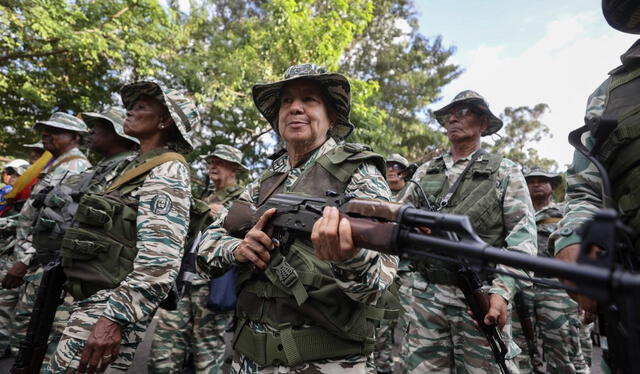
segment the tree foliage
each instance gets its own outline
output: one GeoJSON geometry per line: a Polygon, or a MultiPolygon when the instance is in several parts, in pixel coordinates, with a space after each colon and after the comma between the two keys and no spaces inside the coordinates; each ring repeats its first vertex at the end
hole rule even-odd
{"type": "Polygon", "coordinates": [[[491,144],[483,144],[492,153],[500,153],[511,160],[520,164],[526,168],[538,167],[550,170],[555,170],[559,167],[556,161],[541,156],[538,151],[533,145],[546,137],[551,137],[550,130],[545,124],[541,122],[541,117],[547,112],[549,108],[547,104],[540,103],[532,107],[524,106],[515,108],[507,107],[500,116],[504,123],[504,128],[500,131],[498,139],[491,144]]]}

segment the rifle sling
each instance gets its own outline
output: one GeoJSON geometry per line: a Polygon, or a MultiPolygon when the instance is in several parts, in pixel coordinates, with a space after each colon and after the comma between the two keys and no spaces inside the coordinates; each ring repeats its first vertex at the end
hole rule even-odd
{"type": "Polygon", "coordinates": [[[458,189],[463,180],[465,176],[472,167],[479,157],[488,153],[483,149],[478,149],[474,154],[471,159],[469,163],[462,172],[451,187],[449,189],[446,194],[440,202],[439,206],[437,209],[438,211],[446,207],[453,196],[458,189]]]}
{"type": "Polygon", "coordinates": [[[65,157],[61,159],[56,162],[47,170],[46,174],[49,174],[55,170],[61,165],[66,162],[74,160],[79,159],[87,160],[85,156],[81,155],[70,155],[72,156],[65,157]]]}
{"type": "Polygon", "coordinates": [[[108,193],[116,190],[123,185],[136,178],[137,177],[146,173],[155,167],[169,161],[179,161],[188,166],[187,160],[180,154],[175,152],[167,152],[152,158],[140,165],[134,168],[129,170],[123,174],[108,187],[105,192],[108,193]]]}

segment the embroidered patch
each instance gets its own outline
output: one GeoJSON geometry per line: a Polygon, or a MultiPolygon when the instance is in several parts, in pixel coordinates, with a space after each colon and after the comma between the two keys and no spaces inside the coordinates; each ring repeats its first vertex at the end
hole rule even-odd
{"type": "Polygon", "coordinates": [[[172,205],[172,201],[170,197],[166,194],[160,193],[153,198],[151,204],[151,209],[153,213],[160,215],[164,215],[168,214],[171,209],[172,205]]]}

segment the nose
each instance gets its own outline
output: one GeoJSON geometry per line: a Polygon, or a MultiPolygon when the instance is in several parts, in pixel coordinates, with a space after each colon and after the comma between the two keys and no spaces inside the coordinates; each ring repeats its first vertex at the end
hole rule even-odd
{"type": "Polygon", "coordinates": [[[297,99],[293,99],[290,106],[290,113],[294,114],[298,114],[303,112],[303,105],[302,100],[295,98],[297,99]]]}

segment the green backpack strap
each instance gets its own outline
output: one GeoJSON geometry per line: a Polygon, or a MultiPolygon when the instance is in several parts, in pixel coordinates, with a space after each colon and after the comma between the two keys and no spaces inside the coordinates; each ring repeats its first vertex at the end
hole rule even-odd
{"type": "Polygon", "coordinates": [[[364,161],[373,163],[386,179],[386,166],[384,158],[380,155],[372,151],[370,147],[365,145],[354,143],[345,143],[324,154],[316,161],[331,174],[339,180],[344,183],[348,182],[349,180],[364,161]]]}
{"type": "Polygon", "coordinates": [[[155,167],[169,161],[179,161],[187,165],[189,164],[181,154],[174,152],[167,152],[152,158],[146,161],[142,164],[134,168],[127,171],[118,178],[106,189],[105,193],[111,193],[130,181],[148,172],[155,167]]]}

